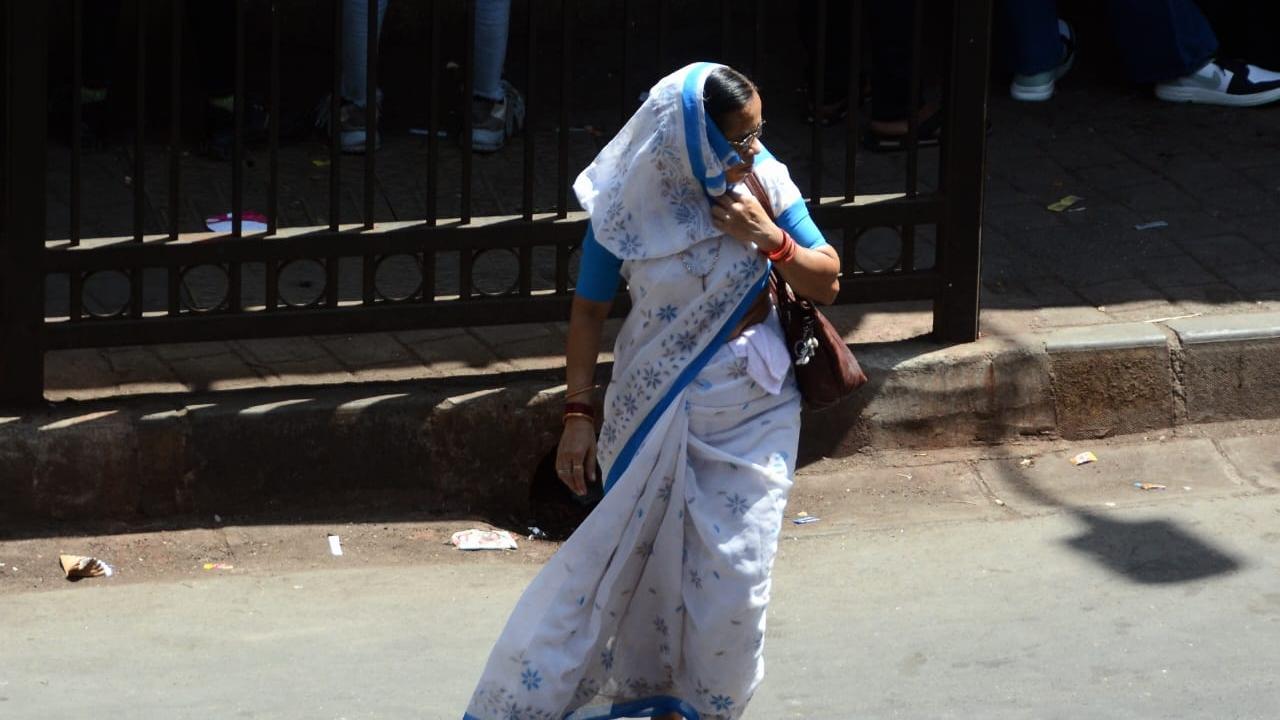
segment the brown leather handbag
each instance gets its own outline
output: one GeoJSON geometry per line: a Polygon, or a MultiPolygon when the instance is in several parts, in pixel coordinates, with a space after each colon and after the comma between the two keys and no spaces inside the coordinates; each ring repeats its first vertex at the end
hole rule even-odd
{"type": "MultiPolygon", "coordinates": [[[[808,409],[819,410],[833,406],[869,381],[843,338],[811,301],[797,296],[784,278],[775,263],[771,272],[770,288],[792,359],[796,380],[802,397],[808,409]]],[[[760,180],[753,173],[746,176],[746,184],[772,219],[776,218],[771,202],[760,180]]]]}

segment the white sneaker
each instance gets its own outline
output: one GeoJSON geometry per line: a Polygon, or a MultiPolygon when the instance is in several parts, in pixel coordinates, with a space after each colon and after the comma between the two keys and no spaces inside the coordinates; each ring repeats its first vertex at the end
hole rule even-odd
{"type": "Polygon", "coordinates": [[[495,101],[477,97],[472,100],[472,151],[487,153],[499,151],[504,145],[506,140],[519,132],[523,126],[525,117],[525,108],[523,96],[505,79],[500,82],[504,93],[503,99],[495,101]]]}
{"type": "Polygon", "coordinates": [[[1169,82],[1156,84],[1155,95],[1160,99],[1173,102],[1186,102],[1239,107],[1257,106],[1280,100],[1280,74],[1238,61],[1214,60],[1193,73],[1169,82]]]}
{"type": "Polygon", "coordinates": [[[1056,80],[1064,76],[1072,67],[1076,54],[1076,42],[1073,29],[1065,20],[1058,19],[1059,34],[1063,45],[1061,61],[1057,67],[1040,73],[1029,75],[1015,74],[1010,89],[1011,96],[1016,100],[1028,102],[1039,102],[1049,100],[1054,93],[1056,80]]]}

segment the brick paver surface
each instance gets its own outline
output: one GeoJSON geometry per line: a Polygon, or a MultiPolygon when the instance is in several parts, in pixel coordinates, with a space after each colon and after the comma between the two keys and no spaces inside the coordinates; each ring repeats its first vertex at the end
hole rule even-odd
{"type": "MultiPolygon", "coordinates": [[[[1195,314],[1249,313],[1280,308],[1280,107],[1245,110],[1163,104],[1142,90],[1101,86],[1068,82],[1050,103],[1021,105],[1008,99],[1000,82],[993,85],[984,235],[983,329],[986,334],[1015,334],[1062,326],[1157,320],[1195,314]],[[1067,212],[1050,212],[1045,206],[1068,194],[1084,198],[1067,212]]],[[[559,367],[564,340],[563,324],[541,325],[52,352],[46,357],[50,398],[300,384],[428,378],[559,367]]],[[[426,155],[423,142],[401,130],[388,131],[378,161],[376,217],[379,222],[422,218],[426,155]]],[[[85,234],[121,235],[129,233],[128,154],[119,148],[86,157],[85,234]]],[[[282,224],[323,225],[328,208],[324,147],[318,140],[282,148],[282,224]]],[[[900,303],[835,309],[831,314],[855,342],[897,340],[929,332],[928,304],[900,303]]],[[[502,153],[476,158],[473,198],[476,215],[519,212],[521,145],[519,138],[502,153]]],[[[183,230],[201,230],[201,217],[229,209],[229,168],[191,155],[184,159],[183,230]]],[[[807,190],[809,134],[783,92],[774,107],[766,95],[770,145],[807,190]]],[[[902,156],[861,154],[858,162],[859,193],[901,190],[902,156]]],[[[555,205],[555,134],[547,126],[536,131],[537,209],[555,205]]],[[[65,237],[67,224],[65,149],[51,150],[49,225],[51,237],[65,237]]],[[[167,227],[164,150],[149,152],[148,232],[167,227]]],[[[458,213],[458,149],[442,140],[440,210],[445,216],[458,213]]],[[[344,158],[343,217],[360,219],[363,159],[344,158]]],[[[839,194],[843,175],[843,132],[830,130],[826,137],[824,180],[827,194],[839,194]]],[[[306,299],[323,279],[316,268],[299,267],[282,279],[282,293],[306,299]]],[[[247,172],[246,208],[265,208],[265,159],[259,150],[247,172]]],[[[389,294],[417,286],[417,267],[403,262],[380,271],[379,284],[389,294]]],[[[189,277],[184,288],[193,302],[220,297],[226,279],[214,272],[189,277]]],[[[573,172],[585,165],[606,137],[574,131],[570,143],[573,172]]],[[[122,301],[120,280],[98,279],[85,303],[107,308],[122,301]]],[[[513,263],[497,256],[476,270],[478,283],[508,283],[513,263]]],[[[436,276],[441,295],[457,287],[457,262],[440,257],[436,276]]],[[[896,252],[869,241],[856,252],[863,265],[889,262],[896,252]]],[[[245,266],[245,303],[261,302],[261,266],[245,266]]],[[[49,283],[49,314],[66,314],[67,285],[56,280],[49,283]]],[[[157,272],[144,293],[148,309],[164,309],[164,276],[157,272]]],[[[353,264],[342,271],[343,297],[359,297],[359,268],[353,264]]],[[[534,286],[551,287],[554,277],[551,257],[537,258],[534,286]]],[[[930,229],[921,229],[916,262],[927,265],[933,255],[930,229]]],[[[921,155],[922,177],[936,176],[937,152],[921,155]]]]}

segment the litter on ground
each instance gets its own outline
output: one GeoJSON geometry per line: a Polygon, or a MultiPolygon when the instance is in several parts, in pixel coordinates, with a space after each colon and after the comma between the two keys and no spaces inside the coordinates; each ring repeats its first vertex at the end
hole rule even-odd
{"type": "MultiPolygon", "coordinates": [[[[265,232],[268,228],[268,219],[263,213],[252,211],[246,211],[241,214],[241,234],[248,234],[265,232]]],[[[218,215],[206,217],[206,227],[213,232],[224,233],[232,231],[233,219],[233,214],[229,212],[218,215]]]]}
{"type": "Polygon", "coordinates": [[[1167,485],[1153,483],[1141,482],[1133,482],[1134,487],[1143,490],[1163,490],[1167,488],[1167,485]]]}
{"type": "Polygon", "coordinates": [[[340,540],[339,535],[330,534],[328,537],[328,543],[332,555],[337,556],[343,556],[343,551],[340,540]]]}
{"type": "Polygon", "coordinates": [[[1061,212],[1065,210],[1083,199],[1082,197],[1071,195],[1067,195],[1048,205],[1047,209],[1053,212],[1061,212]]]}
{"type": "Polygon", "coordinates": [[[63,554],[59,556],[60,564],[68,580],[102,576],[109,577],[114,574],[113,568],[105,562],[92,557],[63,554]]]}
{"type": "Polygon", "coordinates": [[[509,531],[501,530],[493,530],[472,529],[453,533],[450,542],[460,550],[494,550],[519,549],[516,541],[509,531]]]}
{"type": "Polygon", "coordinates": [[[1071,459],[1071,463],[1076,466],[1079,466],[1096,462],[1098,461],[1097,455],[1090,451],[1086,451],[1075,456],[1071,459]]]}

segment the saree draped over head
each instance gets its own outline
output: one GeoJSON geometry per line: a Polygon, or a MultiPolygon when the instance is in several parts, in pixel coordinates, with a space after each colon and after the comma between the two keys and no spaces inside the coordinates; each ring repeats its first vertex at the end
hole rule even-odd
{"type": "MultiPolygon", "coordinates": [[[[800,401],[791,377],[768,390],[756,382],[726,340],[768,281],[769,263],[754,247],[718,232],[710,221],[710,197],[726,192],[724,169],[739,161],[703,108],[703,83],[716,65],[697,62],[658,81],[639,110],[573,185],[600,245],[619,258],[634,306],[619,333],[598,448],[608,493],[526,590],[492,651],[464,720],[601,720],[678,712],[693,720],[738,719],[763,676],[762,651],[772,564],[796,457],[800,401]]],[[[763,153],[756,166],[777,207],[788,207],[800,195],[781,164],[763,153]],[[773,166],[762,174],[762,156],[773,166]]]]}

